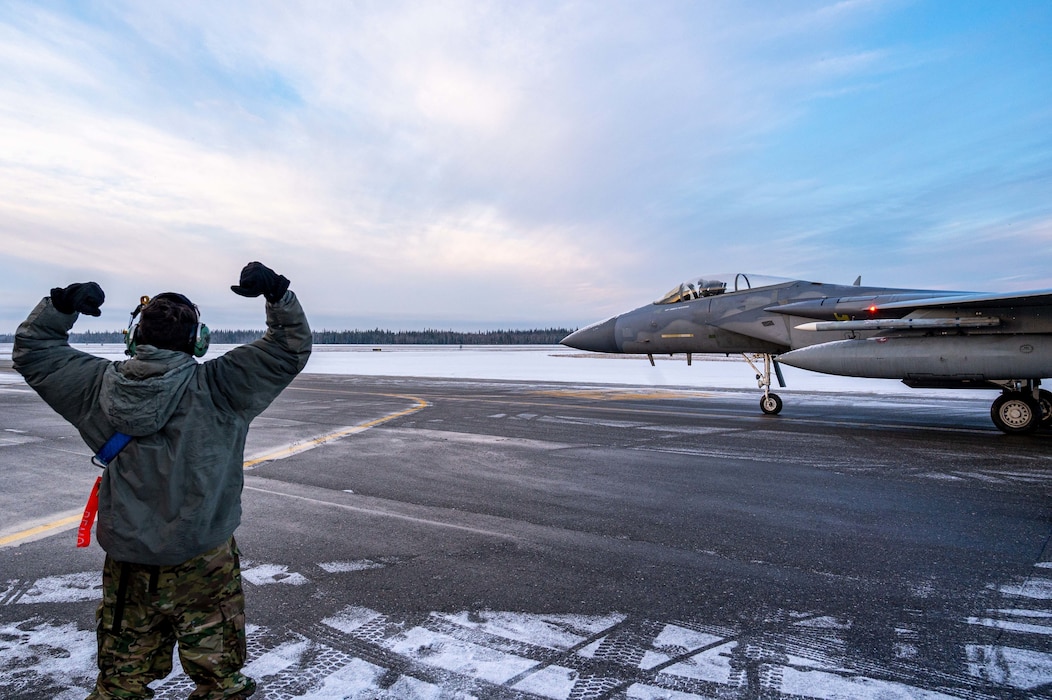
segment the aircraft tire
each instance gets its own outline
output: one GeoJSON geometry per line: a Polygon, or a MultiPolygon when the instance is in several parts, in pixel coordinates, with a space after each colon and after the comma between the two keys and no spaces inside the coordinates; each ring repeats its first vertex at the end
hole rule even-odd
{"type": "Polygon", "coordinates": [[[1038,402],[1041,410],[1040,427],[1044,428],[1048,428],[1052,427],[1052,392],[1042,389],[1038,393],[1038,402]]]}
{"type": "Polygon", "coordinates": [[[768,415],[776,415],[781,411],[783,406],[782,401],[778,395],[774,393],[769,392],[760,399],[760,405],[762,412],[768,415]]]}
{"type": "Polygon", "coordinates": [[[1037,429],[1041,423],[1042,411],[1038,401],[1020,392],[1012,392],[1000,395],[993,403],[991,407],[991,418],[998,429],[1008,434],[1019,434],[1031,432],[1037,429]]]}

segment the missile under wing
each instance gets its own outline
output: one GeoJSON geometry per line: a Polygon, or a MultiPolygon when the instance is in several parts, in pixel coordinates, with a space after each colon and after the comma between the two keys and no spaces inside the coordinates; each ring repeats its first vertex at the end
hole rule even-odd
{"type": "Polygon", "coordinates": [[[1040,388],[1042,379],[1052,376],[1052,289],[1001,294],[904,289],[831,284],[740,274],[699,276],[677,286],[657,301],[578,330],[561,341],[569,347],[596,352],[646,354],[653,364],[654,354],[685,354],[689,363],[694,353],[742,354],[755,370],[762,393],[760,404],[764,413],[777,414],[783,406],[780,397],[770,390],[772,375],[784,386],[778,363],[836,375],[898,379],[913,387],[982,388],[1001,391],[990,410],[994,424],[1005,433],[1021,433],[1052,424],[1052,393],[1040,388]]]}

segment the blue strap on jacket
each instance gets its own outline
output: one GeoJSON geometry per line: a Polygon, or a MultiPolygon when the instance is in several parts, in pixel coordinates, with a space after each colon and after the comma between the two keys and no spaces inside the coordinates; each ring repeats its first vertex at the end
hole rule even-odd
{"type": "MultiPolygon", "coordinates": [[[[99,492],[102,476],[98,476],[91,490],[78,530],[77,547],[82,548],[90,545],[91,529],[98,511],[98,504],[99,492]]],[[[117,432],[107,440],[97,454],[92,457],[92,463],[105,470],[109,464],[132,439],[129,435],[117,432]]],[[[123,610],[123,597],[120,602],[120,609],[123,610]]],[[[120,584],[124,585],[123,577],[120,584]]]]}
{"type": "Polygon", "coordinates": [[[115,432],[107,441],[92,459],[93,463],[104,470],[109,464],[132,439],[132,436],[119,432],[115,432]]]}

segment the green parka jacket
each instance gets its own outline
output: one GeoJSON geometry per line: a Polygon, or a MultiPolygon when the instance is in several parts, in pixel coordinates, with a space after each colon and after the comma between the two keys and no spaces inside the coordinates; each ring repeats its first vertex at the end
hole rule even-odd
{"type": "Polygon", "coordinates": [[[240,523],[245,439],[251,420],[263,411],[305,366],[313,344],[306,316],[291,290],[278,303],[267,303],[267,330],[263,338],[200,364],[188,353],[139,344],[134,358],[116,363],[69,347],[67,334],[79,315],[59,313],[46,296],[17,329],[12,355],[13,366],[53,409],[75,426],[94,453],[117,431],[134,438],[106,469],[100,486],[97,540],[116,561],[154,565],[177,565],[228,540],[240,523]]]}

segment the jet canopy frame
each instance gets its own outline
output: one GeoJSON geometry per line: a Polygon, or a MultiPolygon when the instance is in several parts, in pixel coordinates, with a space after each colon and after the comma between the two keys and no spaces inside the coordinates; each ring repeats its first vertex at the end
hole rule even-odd
{"type": "Polygon", "coordinates": [[[766,275],[758,275],[738,272],[696,276],[676,286],[653,304],[662,305],[674,304],[729,293],[752,290],[794,282],[796,280],[766,275]]]}

